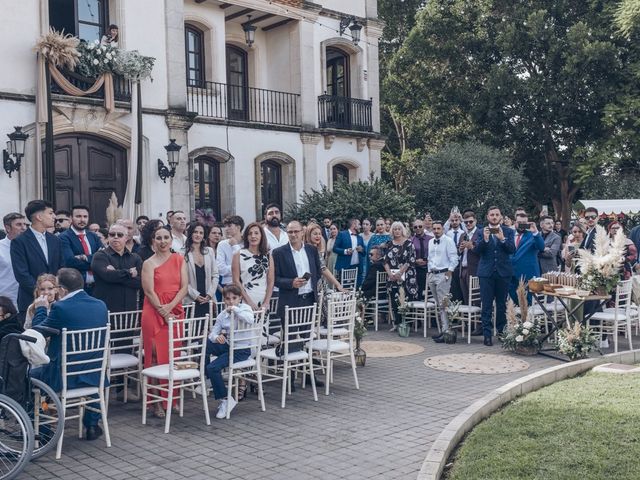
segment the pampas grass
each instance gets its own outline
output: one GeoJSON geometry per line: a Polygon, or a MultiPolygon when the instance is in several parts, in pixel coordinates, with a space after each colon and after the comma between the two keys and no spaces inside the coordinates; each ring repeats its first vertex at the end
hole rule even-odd
{"type": "Polygon", "coordinates": [[[118,206],[118,200],[115,192],[112,192],[109,202],[109,204],[106,210],[106,215],[109,226],[115,224],[117,220],[123,218],[123,211],[122,206],[118,206]]]}
{"type": "Polygon", "coordinates": [[[35,51],[40,53],[57,67],[62,67],[70,70],[74,70],[79,60],[80,55],[77,48],[80,42],[78,38],[64,32],[58,32],[51,28],[49,32],[41,36],[38,40],[35,47],[35,51]]]}

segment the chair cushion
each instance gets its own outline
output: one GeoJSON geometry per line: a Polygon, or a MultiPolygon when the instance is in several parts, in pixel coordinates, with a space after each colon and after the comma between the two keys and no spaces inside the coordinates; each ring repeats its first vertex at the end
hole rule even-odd
{"type": "Polygon", "coordinates": [[[79,388],[67,390],[66,397],[68,399],[83,397],[94,395],[99,393],[98,387],[81,387],[79,388]]]}
{"type": "MultiPolygon", "coordinates": [[[[349,330],[345,328],[334,328],[332,332],[333,336],[344,336],[349,334],[349,330]]],[[[324,327],[319,327],[319,332],[321,336],[326,336],[328,333],[328,328],[324,327]]]]}
{"type": "Polygon", "coordinates": [[[481,307],[476,306],[460,305],[458,308],[458,312],[461,313],[476,313],[481,312],[481,307]]]}
{"type": "Polygon", "coordinates": [[[271,349],[265,350],[261,353],[261,357],[273,360],[277,360],[296,361],[300,360],[307,359],[309,355],[307,351],[300,351],[292,352],[285,356],[276,356],[276,348],[271,349]]]}
{"type": "MultiPolygon", "coordinates": [[[[610,309],[614,311],[609,312],[605,311],[601,312],[597,312],[590,317],[590,320],[613,321],[615,321],[616,316],[615,309],[610,309]]],[[[620,321],[626,320],[626,316],[623,311],[619,311],[616,318],[620,321]]]]}
{"type": "MultiPolygon", "coordinates": [[[[150,378],[165,379],[169,379],[169,364],[165,364],[147,368],[142,370],[141,374],[150,378]]],[[[184,380],[192,378],[196,378],[200,376],[200,371],[197,369],[181,369],[183,370],[174,369],[173,374],[174,380],[184,380]]]]}
{"type": "MultiPolygon", "coordinates": [[[[421,309],[425,309],[425,302],[423,301],[409,301],[411,302],[407,302],[407,304],[410,308],[421,309]]],[[[427,301],[429,302],[426,302],[426,308],[428,309],[435,308],[435,304],[431,302],[427,301]]]]}
{"type": "Polygon", "coordinates": [[[336,352],[349,351],[349,343],[344,341],[334,340],[327,342],[327,340],[314,340],[308,343],[313,350],[322,351],[336,352]]]}
{"type": "Polygon", "coordinates": [[[231,368],[237,369],[241,369],[254,367],[256,364],[256,360],[252,358],[249,358],[243,361],[237,362],[236,363],[235,361],[231,368]]]}
{"type": "Polygon", "coordinates": [[[117,353],[111,355],[109,364],[112,371],[113,370],[128,368],[138,366],[138,358],[130,354],[117,353]]]}

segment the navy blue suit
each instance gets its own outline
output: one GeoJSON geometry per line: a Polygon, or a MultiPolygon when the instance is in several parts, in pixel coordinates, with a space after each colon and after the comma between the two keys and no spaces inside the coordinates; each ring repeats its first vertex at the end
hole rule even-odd
{"type": "Polygon", "coordinates": [[[479,235],[473,251],[480,256],[477,273],[480,283],[480,290],[482,306],[481,316],[484,338],[492,337],[492,313],[494,299],[496,304],[496,329],[501,333],[506,324],[506,302],[510,281],[513,274],[513,269],[510,256],[515,252],[514,231],[507,227],[501,226],[505,240],[500,242],[494,235],[490,235],[489,241],[485,242],[483,234],[479,235]]]}
{"type": "MultiPolygon", "coordinates": [[[[34,327],[40,325],[61,330],[65,328],[69,331],[105,327],[108,323],[108,312],[105,303],[88,295],[85,291],[80,291],[71,297],[62,299],[52,305],[48,317],[45,307],[37,307],[33,320],[34,327]]],[[[62,353],[61,334],[51,338],[47,353],[50,358],[50,363],[41,367],[32,370],[32,376],[39,378],[49,385],[56,391],[60,391],[62,387],[61,370],[61,357],[62,353]]],[[[93,372],[80,375],[68,376],[67,388],[71,389],[89,386],[94,387],[100,384],[100,372],[93,372]]],[[[84,423],[85,427],[97,425],[100,415],[85,409],[84,423]]],[[[76,361],[94,358],[102,359],[102,352],[95,352],[90,354],[77,355],[71,359],[76,361]]],[[[86,369],[90,364],[83,364],[81,369],[86,369]]],[[[69,366],[68,371],[74,371],[74,366],[69,366]]]]}
{"type": "MultiPolygon", "coordinates": [[[[534,235],[529,231],[525,231],[522,235],[515,252],[512,256],[511,260],[514,271],[511,283],[510,296],[517,303],[516,291],[521,277],[525,282],[532,278],[540,276],[540,268],[538,256],[540,252],[544,251],[545,243],[540,233],[534,235]]],[[[529,296],[528,300],[530,304],[531,299],[529,296]]]]}
{"type": "Polygon", "coordinates": [[[60,239],[65,267],[74,268],[81,272],[86,283],[87,277],[87,273],[90,269],[91,263],[94,255],[103,246],[101,241],[95,233],[85,230],[86,237],[85,238],[90,247],[91,254],[87,256],[87,261],[75,258],[75,256],[85,254],[83,247],[78,236],[71,227],[60,234],[58,238],[60,239]]]}
{"type": "MultiPolygon", "coordinates": [[[[335,263],[336,278],[340,280],[342,269],[347,269],[357,267],[351,265],[352,254],[345,254],[345,250],[352,248],[351,234],[351,230],[345,230],[340,232],[336,238],[333,249],[333,252],[337,254],[336,265],[335,263]]],[[[358,253],[359,263],[357,266],[358,272],[357,277],[359,286],[361,279],[361,271],[363,264],[366,260],[366,251],[363,238],[359,235],[356,234],[357,242],[357,246],[359,246],[363,249],[358,253]]]]}
{"type": "Polygon", "coordinates": [[[59,238],[49,233],[45,234],[48,253],[48,262],[41,247],[31,229],[27,230],[10,242],[10,254],[14,275],[19,285],[18,298],[18,309],[24,320],[24,314],[34,299],[34,292],[38,276],[44,273],[56,275],[58,271],[63,265],[62,249],[59,238]]]}

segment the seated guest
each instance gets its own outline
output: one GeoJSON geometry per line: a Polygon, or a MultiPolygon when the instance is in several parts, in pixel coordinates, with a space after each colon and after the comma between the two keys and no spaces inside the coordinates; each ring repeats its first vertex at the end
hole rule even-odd
{"type": "MultiPolygon", "coordinates": [[[[233,284],[223,287],[223,297],[226,308],[218,315],[207,340],[206,355],[207,361],[212,354],[217,357],[206,366],[206,374],[212,385],[214,398],[221,400],[217,411],[216,418],[221,419],[226,417],[227,411],[231,412],[238,402],[231,396],[227,397],[227,389],[221,372],[229,366],[229,355],[230,357],[228,338],[230,330],[238,324],[231,325],[232,313],[236,320],[248,324],[254,324],[254,315],[250,306],[242,303],[242,291],[239,286],[233,284]]],[[[233,352],[234,358],[234,363],[246,360],[251,356],[251,345],[249,341],[244,341],[246,348],[238,349],[233,352]]],[[[241,346],[243,340],[236,338],[236,345],[241,346]]]]}
{"type": "MultiPolygon", "coordinates": [[[[34,291],[34,300],[36,300],[43,295],[47,298],[49,306],[47,310],[47,315],[51,306],[58,298],[58,284],[56,276],[51,274],[41,274],[36,281],[36,287],[34,291]]],[[[35,302],[28,307],[25,319],[24,326],[25,330],[31,328],[33,318],[35,314],[35,302]]]]}
{"type": "Polygon", "coordinates": [[[376,299],[376,287],[377,273],[385,271],[384,266],[384,260],[381,254],[380,248],[374,247],[369,250],[369,259],[371,263],[365,279],[361,287],[362,294],[367,299],[376,299]]]}
{"type": "MultiPolygon", "coordinates": [[[[106,327],[108,320],[107,308],[103,301],[91,297],[84,290],[84,281],[80,272],[71,268],[61,268],[57,277],[61,299],[52,306],[48,316],[47,311],[49,304],[46,296],[39,297],[35,303],[36,311],[33,321],[33,326],[43,326],[61,330],[65,328],[69,331],[106,327]]],[[[55,390],[60,391],[62,387],[61,370],[61,356],[62,348],[60,335],[51,337],[50,345],[47,352],[50,358],[50,363],[31,371],[32,376],[45,382],[55,390]]],[[[84,387],[98,387],[100,380],[100,371],[70,376],[67,380],[67,388],[72,389],[84,387]]],[[[86,429],[85,439],[94,440],[100,437],[103,433],[98,424],[101,414],[85,408],[83,424],[86,429]]],[[[101,359],[103,354],[100,350],[86,355],[81,359],[79,355],[74,360],[101,359]]],[[[73,370],[74,366],[70,366],[68,370],[73,370]]],[[[108,349],[108,344],[103,346],[108,349]]]]}
{"type": "Polygon", "coordinates": [[[0,296],[0,341],[6,335],[12,333],[22,333],[23,331],[22,325],[18,315],[17,314],[17,310],[11,299],[5,296],[0,296]]]}

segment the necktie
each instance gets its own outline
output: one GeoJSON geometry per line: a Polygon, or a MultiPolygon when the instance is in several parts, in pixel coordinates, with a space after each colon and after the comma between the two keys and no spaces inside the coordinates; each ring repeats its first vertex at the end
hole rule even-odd
{"type": "Polygon", "coordinates": [[[458,230],[455,230],[454,233],[454,242],[457,247],[458,244],[458,232],[459,234],[458,230]]]}
{"type": "Polygon", "coordinates": [[[86,237],[85,233],[78,233],[78,236],[83,249],[85,255],[88,256],[90,255],[90,252],[88,244],[85,237],[86,237]]]}
{"type": "Polygon", "coordinates": [[[424,237],[419,237],[420,247],[419,253],[419,257],[420,259],[424,259],[424,237]]]}
{"type": "Polygon", "coordinates": [[[516,240],[516,248],[520,247],[519,246],[520,240],[521,240],[522,234],[518,234],[516,240]]]}

